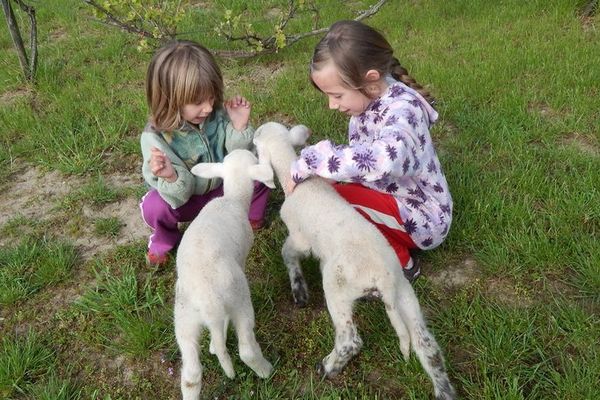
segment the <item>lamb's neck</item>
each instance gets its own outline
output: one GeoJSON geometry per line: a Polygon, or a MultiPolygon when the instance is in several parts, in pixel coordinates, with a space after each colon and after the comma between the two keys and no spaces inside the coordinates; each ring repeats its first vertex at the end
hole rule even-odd
{"type": "Polygon", "coordinates": [[[224,193],[223,198],[225,198],[234,200],[243,206],[249,208],[251,202],[253,191],[254,184],[250,182],[246,187],[242,186],[237,186],[240,184],[229,184],[225,181],[223,189],[224,193]]]}
{"type": "Polygon", "coordinates": [[[297,156],[293,148],[282,147],[282,148],[277,150],[276,156],[271,155],[271,163],[280,184],[286,196],[289,194],[287,191],[290,186],[292,182],[292,178],[290,173],[291,165],[297,158],[297,156]]]}

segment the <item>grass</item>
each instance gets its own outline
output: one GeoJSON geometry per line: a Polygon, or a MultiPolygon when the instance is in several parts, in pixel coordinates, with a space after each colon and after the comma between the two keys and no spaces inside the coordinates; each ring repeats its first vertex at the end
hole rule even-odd
{"type": "MultiPolygon", "coordinates": [[[[464,399],[598,399],[597,379],[600,373],[598,306],[600,302],[600,122],[598,16],[579,18],[580,0],[482,2],[475,0],[452,1],[389,2],[367,22],[382,30],[411,74],[435,94],[440,118],[432,132],[454,198],[455,214],[449,238],[438,248],[419,256],[425,272],[414,286],[432,330],[444,352],[452,381],[464,399]]],[[[41,56],[36,85],[22,83],[8,30],[0,31],[0,224],[0,397],[10,399],[127,399],[178,398],[180,360],[171,322],[175,275],[173,261],[163,270],[150,270],[144,266],[145,241],[115,242],[127,234],[127,222],[112,214],[87,214],[144,194],[140,178],[139,135],[147,117],[143,79],[150,53],[138,53],[136,38],[91,21],[88,7],[75,0],[36,2],[41,56]],[[54,184],[72,183],[71,189],[52,198],[35,185],[15,196],[15,188],[32,179],[31,169],[39,172],[54,184]],[[114,244],[90,256],[82,246],[81,235],[93,242],[114,244]],[[130,176],[135,184],[125,187],[115,185],[114,176],[130,176]]],[[[323,380],[315,373],[314,364],[332,350],[333,332],[322,294],[317,260],[303,263],[312,298],[306,309],[294,309],[279,250],[287,232],[277,214],[283,196],[279,190],[272,193],[266,229],[258,233],[246,267],[256,314],[256,333],[265,355],[276,367],[270,379],[260,380],[238,359],[235,335],[230,331],[228,342],[237,376],[226,380],[215,357],[208,353],[208,335],[202,335],[203,399],[428,399],[432,387],[415,356],[405,363],[381,303],[364,301],[356,306],[356,318],[365,346],[337,379],[323,380]]],[[[245,60],[220,59],[229,95],[242,92],[253,104],[253,125],[272,120],[309,125],[316,140],[327,137],[344,143],[347,120],[326,109],[326,101],[307,81],[307,63],[318,38],[309,38],[273,55],[245,60]]],[[[267,30],[288,2],[218,1],[202,3],[187,14],[179,31],[216,49],[224,42],[211,32],[225,7],[256,16],[256,30],[267,30]]],[[[345,17],[373,2],[319,1],[323,25],[345,17]]],[[[305,31],[311,21],[303,17],[290,22],[305,31]]]]}

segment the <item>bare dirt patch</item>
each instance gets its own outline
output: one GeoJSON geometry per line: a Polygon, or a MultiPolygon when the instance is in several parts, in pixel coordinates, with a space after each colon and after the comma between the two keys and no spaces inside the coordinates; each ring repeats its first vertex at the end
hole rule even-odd
{"type": "Polygon", "coordinates": [[[428,275],[429,279],[436,285],[442,287],[453,289],[457,289],[469,285],[479,282],[481,273],[475,261],[471,258],[467,258],[457,265],[451,265],[441,271],[428,275]]]}
{"type": "Polygon", "coordinates": [[[576,148],[583,153],[593,156],[600,156],[600,148],[597,140],[595,140],[588,136],[574,132],[566,135],[561,139],[560,143],[565,146],[571,146],[576,148]]]}
{"type": "Polygon", "coordinates": [[[550,118],[556,117],[559,115],[558,111],[552,108],[547,104],[543,102],[529,102],[527,106],[528,112],[532,114],[538,114],[543,117],[550,118]]]}
{"type": "Polygon", "coordinates": [[[17,89],[5,92],[0,95],[0,106],[5,106],[9,105],[22,98],[29,98],[33,96],[33,91],[29,88],[24,87],[22,88],[17,88],[17,89]]]}
{"type": "Polygon", "coordinates": [[[458,264],[449,266],[443,270],[428,275],[429,279],[437,286],[446,290],[455,290],[470,286],[474,286],[478,288],[488,297],[500,304],[512,307],[526,308],[533,305],[534,301],[529,289],[522,284],[506,277],[486,277],[483,280],[483,273],[474,259],[467,258],[458,264]]]}
{"type": "Polygon", "coordinates": [[[517,308],[524,308],[531,307],[534,303],[531,295],[525,287],[514,282],[506,278],[496,278],[486,281],[485,291],[487,295],[496,300],[499,304],[517,308]]]}
{"type": "Polygon", "coordinates": [[[49,41],[53,43],[57,42],[58,41],[66,39],[68,36],[66,29],[61,27],[49,33],[49,41]]]}
{"type": "Polygon", "coordinates": [[[139,200],[129,197],[125,199],[108,205],[99,210],[94,210],[88,207],[84,207],[82,211],[87,220],[92,221],[100,218],[115,217],[119,219],[122,223],[121,230],[118,236],[114,238],[100,237],[94,235],[92,224],[85,226],[80,236],[74,238],[75,244],[80,250],[85,259],[108,250],[116,246],[125,244],[137,241],[146,237],[150,234],[150,228],[146,226],[141,217],[139,207],[139,200]]]}
{"type": "Polygon", "coordinates": [[[54,171],[45,174],[41,171],[35,168],[28,168],[11,176],[12,182],[2,189],[2,196],[0,202],[0,227],[19,214],[29,219],[43,219],[52,212],[51,210],[56,202],[67,194],[75,187],[82,185],[83,180],[79,178],[67,178],[63,176],[58,172],[54,171]]]}
{"type": "MultiPolygon", "coordinates": [[[[85,260],[94,256],[115,246],[132,242],[145,238],[150,233],[150,229],[146,226],[141,217],[138,204],[139,199],[130,196],[97,209],[86,206],[81,210],[83,221],[75,235],[64,231],[64,227],[56,226],[53,233],[75,243],[85,260]],[[121,221],[121,229],[118,236],[114,238],[95,235],[93,223],[95,219],[114,217],[121,221]]],[[[29,220],[42,221],[50,221],[62,212],[56,210],[56,205],[73,190],[85,185],[86,179],[81,177],[65,176],[56,171],[46,173],[36,168],[28,168],[19,173],[14,174],[11,182],[4,187],[0,203],[0,227],[19,215],[29,220]]],[[[138,175],[124,175],[114,174],[105,179],[106,185],[119,189],[133,187],[140,184],[140,179],[138,175]]],[[[9,237],[0,237],[0,246],[5,246],[10,239],[9,237]]]]}

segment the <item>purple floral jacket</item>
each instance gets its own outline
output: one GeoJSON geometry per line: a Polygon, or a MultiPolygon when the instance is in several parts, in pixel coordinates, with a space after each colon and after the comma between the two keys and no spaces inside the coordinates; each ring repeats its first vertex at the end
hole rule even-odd
{"type": "Polygon", "coordinates": [[[419,93],[400,82],[392,81],[390,86],[380,97],[372,101],[364,112],[358,116],[351,117],[349,125],[349,145],[337,145],[328,140],[324,140],[303,149],[299,159],[292,164],[291,172],[294,181],[298,183],[314,175],[339,181],[356,182],[375,190],[393,195],[397,202],[405,230],[419,248],[430,249],[439,245],[447,235],[451,224],[453,203],[448,186],[430,136],[429,127],[437,120],[438,114],[419,93]]]}

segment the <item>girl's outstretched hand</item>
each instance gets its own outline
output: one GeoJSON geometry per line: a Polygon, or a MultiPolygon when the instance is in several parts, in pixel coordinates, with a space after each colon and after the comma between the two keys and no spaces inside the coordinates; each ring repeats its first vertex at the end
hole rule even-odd
{"type": "Polygon", "coordinates": [[[177,180],[177,174],[169,158],[159,149],[154,146],[151,150],[151,154],[149,162],[152,173],[156,176],[162,178],[171,183],[177,180]]]}
{"type": "Polygon", "coordinates": [[[224,106],[233,126],[233,128],[239,131],[242,131],[246,129],[248,125],[251,108],[251,103],[242,96],[238,95],[224,102],[224,106]]]}

